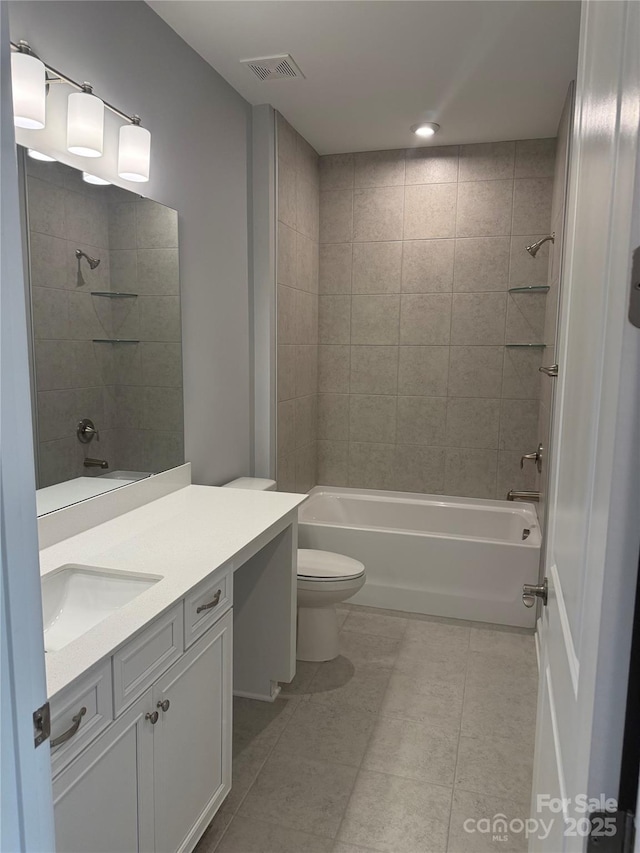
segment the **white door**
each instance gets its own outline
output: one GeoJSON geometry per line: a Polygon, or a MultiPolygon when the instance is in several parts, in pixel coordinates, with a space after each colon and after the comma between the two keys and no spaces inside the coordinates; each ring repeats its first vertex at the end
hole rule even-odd
{"type": "Polygon", "coordinates": [[[147,716],[152,710],[152,691],[149,690],[72,763],[56,777],[53,784],[56,839],[56,849],[62,853],[151,853],[154,849],[153,770],[154,726],[147,716]]]}
{"type": "Polygon", "coordinates": [[[640,242],[634,191],[640,109],[640,69],[637,46],[640,42],[640,4],[633,2],[583,2],[574,132],[568,197],[553,447],[549,501],[549,532],[545,561],[549,597],[539,624],[541,683],[539,696],[532,815],[545,823],[530,840],[530,850],[551,853],[584,849],[588,825],[582,797],[617,796],[633,601],[638,560],[638,398],[640,382],[638,331],[627,319],[631,249],[640,242]]]}
{"type": "Polygon", "coordinates": [[[17,163],[12,111],[7,3],[0,3],[0,176],[1,180],[0,205],[0,499],[0,724],[1,756],[0,849],[4,851],[36,851],[50,853],[54,847],[53,815],[51,793],[49,744],[46,740],[35,749],[34,742],[33,712],[46,702],[45,662],[42,623],[35,494],[31,404],[29,390],[27,335],[19,212],[17,163]]]}
{"type": "Polygon", "coordinates": [[[154,775],[156,838],[156,853],[169,853],[193,849],[201,831],[210,821],[231,786],[232,648],[233,618],[231,609],[172,666],[153,688],[154,703],[159,715],[154,734],[154,775]]]}

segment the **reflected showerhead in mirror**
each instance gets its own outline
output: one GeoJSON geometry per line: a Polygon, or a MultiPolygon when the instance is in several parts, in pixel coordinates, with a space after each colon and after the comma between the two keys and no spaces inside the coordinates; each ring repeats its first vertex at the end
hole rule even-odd
{"type": "Polygon", "coordinates": [[[555,232],[554,234],[546,236],[538,241],[526,246],[526,251],[534,258],[543,244],[548,241],[555,242],[555,232]]]}
{"type": "Polygon", "coordinates": [[[93,258],[83,251],[78,248],[75,253],[76,259],[77,257],[79,261],[83,256],[87,261],[91,270],[94,270],[100,263],[100,259],[93,258]]]}

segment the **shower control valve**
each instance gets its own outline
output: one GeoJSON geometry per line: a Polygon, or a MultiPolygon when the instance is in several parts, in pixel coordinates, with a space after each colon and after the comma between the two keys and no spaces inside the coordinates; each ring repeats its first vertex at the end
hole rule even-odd
{"type": "Polygon", "coordinates": [[[525,460],[535,461],[537,468],[538,472],[541,473],[542,467],[543,447],[540,442],[536,451],[522,456],[520,462],[520,468],[523,469],[525,460]]]}
{"type": "Polygon", "coordinates": [[[524,584],[522,598],[523,604],[528,608],[533,607],[537,598],[540,598],[544,606],[546,606],[548,601],[548,582],[546,577],[545,577],[542,584],[536,585],[524,584]]]}

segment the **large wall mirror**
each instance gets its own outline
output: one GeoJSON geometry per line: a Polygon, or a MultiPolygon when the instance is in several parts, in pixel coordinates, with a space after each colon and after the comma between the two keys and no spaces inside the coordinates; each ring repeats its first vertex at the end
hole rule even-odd
{"type": "Polygon", "coordinates": [[[177,211],[115,186],[86,183],[81,172],[60,163],[34,160],[20,149],[26,191],[25,223],[31,315],[32,381],[39,515],[179,465],[184,461],[182,368],[177,211]]]}

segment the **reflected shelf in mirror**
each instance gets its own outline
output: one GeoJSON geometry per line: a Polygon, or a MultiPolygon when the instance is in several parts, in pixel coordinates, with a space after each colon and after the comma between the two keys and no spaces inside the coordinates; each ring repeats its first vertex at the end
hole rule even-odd
{"type": "Polygon", "coordinates": [[[546,285],[532,285],[528,286],[514,287],[508,289],[508,293],[515,293],[538,292],[546,293],[550,290],[550,286],[546,285]]]}
{"type": "Polygon", "coordinates": [[[91,295],[94,296],[110,298],[137,298],[138,294],[136,293],[123,292],[105,291],[91,291],[91,295]]]}
{"type": "Polygon", "coordinates": [[[546,348],[546,344],[542,343],[506,343],[505,346],[507,348],[546,348]]]}

